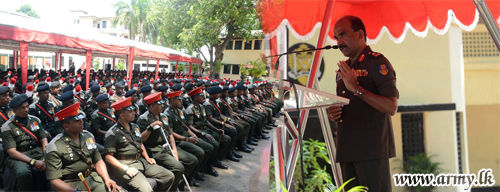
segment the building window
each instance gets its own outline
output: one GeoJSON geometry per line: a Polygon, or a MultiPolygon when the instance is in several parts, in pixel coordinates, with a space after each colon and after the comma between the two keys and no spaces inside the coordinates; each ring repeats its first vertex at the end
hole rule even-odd
{"type": "Polygon", "coordinates": [[[229,41],[229,42],[226,47],[227,50],[232,50],[233,48],[233,41],[229,41]]]}
{"type": "Polygon", "coordinates": [[[241,50],[242,48],[242,41],[240,40],[236,40],[235,43],[235,48],[233,49],[237,50],[241,50]]]}
{"type": "Polygon", "coordinates": [[[226,64],[225,66],[224,64],[224,68],[223,73],[226,74],[230,74],[231,72],[231,66],[233,65],[226,64]]]}
{"type": "Polygon", "coordinates": [[[128,39],[128,36],[124,36],[125,39],[128,39]]]}
{"type": "Polygon", "coordinates": [[[109,34],[112,36],[117,36],[117,34],[109,34]]]}
{"type": "Polygon", "coordinates": [[[402,133],[403,157],[404,161],[408,161],[410,157],[423,153],[425,153],[424,142],[423,114],[424,113],[413,113],[409,114],[401,114],[402,133]]]}
{"type": "Polygon", "coordinates": [[[100,24],[97,24],[97,28],[100,28],[100,24]]]}
{"type": "Polygon", "coordinates": [[[251,50],[252,48],[252,41],[251,40],[249,41],[245,41],[245,50],[251,50]]]}
{"type": "Polygon", "coordinates": [[[106,21],[102,21],[102,27],[103,29],[106,28],[107,21],[106,23],[106,21]]]}
{"type": "Polygon", "coordinates": [[[240,70],[240,66],[238,65],[233,65],[232,68],[233,66],[232,70],[232,74],[239,75],[240,70]]]}
{"type": "Polygon", "coordinates": [[[260,50],[261,48],[261,46],[262,40],[254,40],[254,50],[260,50]]]}
{"type": "Polygon", "coordinates": [[[125,25],[125,29],[128,29],[129,28],[129,24],[128,23],[125,25]]]}
{"type": "Polygon", "coordinates": [[[77,21],[77,24],[79,24],[79,18],[77,21]]]}

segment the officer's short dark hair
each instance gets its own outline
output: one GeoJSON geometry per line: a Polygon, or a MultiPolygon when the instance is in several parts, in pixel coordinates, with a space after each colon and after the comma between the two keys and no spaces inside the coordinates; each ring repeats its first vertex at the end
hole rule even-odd
{"type": "Polygon", "coordinates": [[[360,18],[355,16],[349,15],[346,16],[342,17],[341,20],[344,19],[346,19],[350,21],[352,30],[356,32],[360,30],[362,30],[364,33],[364,39],[366,43],[367,38],[366,33],[366,29],[364,24],[360,18]]]}
{"type": "Polygon", "coordinates": [[[125,110],[118,110],[114,112],[114,113],[116,117],[117,120],[120,116],[125,110]]]}

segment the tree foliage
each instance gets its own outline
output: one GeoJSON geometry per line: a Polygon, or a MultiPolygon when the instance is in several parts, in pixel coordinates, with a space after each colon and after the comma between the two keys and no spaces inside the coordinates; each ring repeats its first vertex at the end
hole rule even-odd
{"type": "Polygon", "coordinates": [[[119,60],[116,66],[115,65],[115,70],[125,70],[125,64],[123,60],[119,60]]]}
{"type": "MultiPolygon", "coordinates": [[[[248,72],[247,73],[255,79],[259,79],[263,76],[267,75],[267,65],[259,58],[254,61],[250,61],[246,63],[252,66],[252,67],[247,69],[248,72]]],[[[245,71],[246,70],[243,70],[241,71],[245,71]]]]}
{"type": "MultiPolygon", "coordinates": [[[[148,10],[149,12],[149,4],[150,4],[148,0],[130,0],[130,2],[120,1],[112,5],[116,9],[115,16],[112,20],[112,25],[114,28],[118,24],[125,26],[128,26],[129,32],[129,39],[135,40],[136,36],[141,33],[145,36],[146,30],[143,30],[145,26],[148,10]]],[[[144,43],[146,38],[143,38],[144,43]]]]}
{"type": "Polygon", "coordinates": [[[224,55],[223,52],[229,41],[235,38],[249,39],[253,37],[252,30],[256,30],[261,29],[254,6],[254,0],[158,0],[164,2],[165,7],[163,17],[164,23],[160,28],[160,33],[167,45],[180,49],[185,50],[191,53],[196,52],[200,54],[203,60],[209,64],[211,75],[215,72],[218,61],[222,61],[224,55]],[[208,48],[208,54],[201,51],[202,47],[208,48]]]}
{"type": "Polygon", "coordinates": [[[20,7],[20,8],[16,10],[16,12],[23,13],[27,15],[35,18],[40,19],[40,16],[32,9],[31,5],[27,4],[20,7]]]}

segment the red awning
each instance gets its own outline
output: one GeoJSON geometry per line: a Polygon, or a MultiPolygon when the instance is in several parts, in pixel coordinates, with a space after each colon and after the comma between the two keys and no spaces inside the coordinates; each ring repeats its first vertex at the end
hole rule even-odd
{"type": "MultiPolygon", "coordinates": [[[[422,37],[426,36],[428,30],[432,29],[439,34],[443,34],[447,32],[452,20],[459,25],[462,29],[470,31],[474,28],[478,21],[479,17],[474,4],[472,0],[414,0],[410,1],[390,0],[337,0],[334,5],[333,16],[331,22],[333,27],[335,22],[341,17],[347,15],[352,15],[360,17],[363,21],[367,30],[367,36],[369,40],[376,41],[380,38],[385,31],[394,42],[402,42],[408,29],[409,29],[418,36],[422,37]]],[[[327,0],[264,0],[261,5],[262,27],[264,32],[274,37],[277,28],[281,25],[287,25],[295,37],[301,39],[308,39],[314,35],[315,30],[320,28],[326,8],[327,0]]],[[[495,20],[500,23],[500,0],[485,0],[495,20]]],[[[329,38],[333,39],[333,30],[329,30],[328,33],[329,38]]]]}

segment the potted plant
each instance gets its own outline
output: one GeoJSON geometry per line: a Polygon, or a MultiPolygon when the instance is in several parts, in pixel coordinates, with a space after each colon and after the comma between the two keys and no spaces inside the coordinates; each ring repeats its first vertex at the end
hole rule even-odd
{"type": "MultiPolygon", "coordinates": [[[[432,174],[436,176],[440,174],[443,170],[439,167],[441,163],[432,161],[432,155],[428,156],[424,153],[422,153],[409,157],[410,158],[406,161],[402,161],[402,167],[397,167],[397,169],[402,170],[404,173],[409,174],[432,174]]],[[[431,185],[429,186],[407,186],[407,190],[411,192],[430,192],[436,187],[431,185]]]]}

